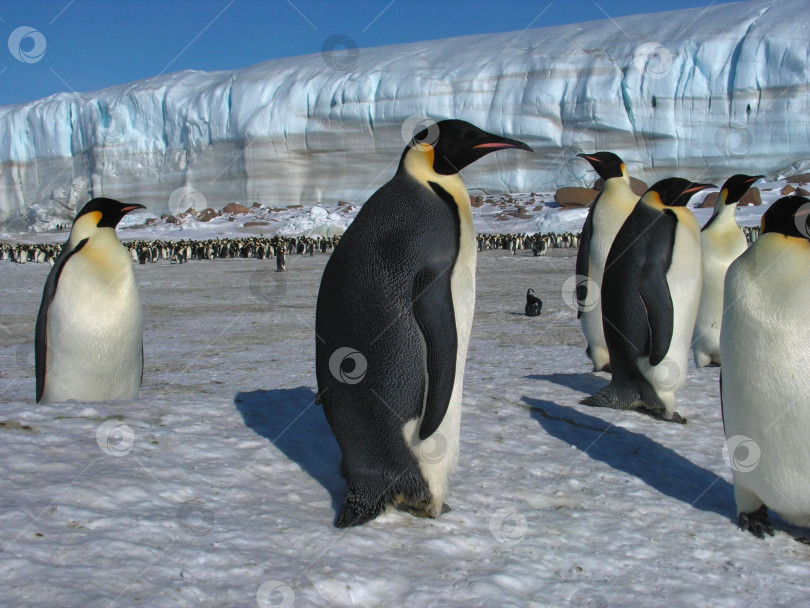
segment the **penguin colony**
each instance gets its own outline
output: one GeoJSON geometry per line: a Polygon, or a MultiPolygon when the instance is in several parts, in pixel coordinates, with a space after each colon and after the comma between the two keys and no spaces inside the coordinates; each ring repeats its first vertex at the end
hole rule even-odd
{"type": "MultiPolygon", "coordinates": [[[[133,260],[141,264],[165,261],[182,264],[194,260],[208,260],[232,258],[273,259],[283,250],[287,254],[309,255],[331,253],[340,240],[340,236],[314,238],[273,236],[269,237],[219,238],[200,241],[187,239],[175,241],[147,240],[128,241],[122,244],[130,251],[133,260]]],[[[579,234],[572,233],[516,234],[488,234],[478,233],[476,237],[477,251],[504,250],[509,251],[514,255],[519,251],[531,249],[534,256],[543,256],[550,249],[579,247],[579,234]]],[[[63,246],[56,244],[27,244],[0,242],[0,260],[21,263],[53,263],[63,246]]]]}
{"type": "MultiPolygon", "coordinates": [[[[810,200],[797,195],[776,200],[763,216],[761,229],[738,229],[733,216],[737,201],[760,176],[734,175],[722,187],[711,219],[701,231],[686,202],[709,185],[672,177],[659,181],[640,197],[631,193],[626,165],[610,151],[579,154],[603,179],[606,187],[591,206],[582,234],[474,235],[469,195],[458,172],[490,152],[509,149],[531,151],[529,145],[483,131],[465,121],[445,120],[414,136],[403,152],[395,176],[368,200],[342,238],[264,237],[168,242],[137,241],[122,246],[113,229],[125,214],[141,206],[94,198],[78,213],[66,245],[0,245],[0,260],[52,263],[36,325],[36,401],[101,400],[137,397],[143,368],[141,305],[131,263],[275,257],[280,271],[288,254],[332,253],[321,280],[316,311],[316,369],[319,401],[343,454],[339,467],[348,491],[334,525],[345,528],[370,521],[392,506],[422,517],[437,517],[447,509],[448,478],[457,463],[464,368],[475,302],[475,263],[477,251],[530,249],[536,257],[551,247],[578,247],[574,298],[594,370],[612,374],[610,384],[582,402],[589,405],[642,411],[658,419],[684,423],[674,395],[686,380],[686,358],[691,345],[697,365],[722,365],[721,393],[724,428],[730,449],[749,441],[761,454],[757,467],[732,467],[739,526],[759,537],[774,533],[766,511],[770,508],[797,525],[810,526],[810,484],[805,480],[810,461],[810,417],[803,399],[809,392],[810,343],[805,308],[810,295],[810,200]],[[768,369],[764,378],[750,370],[768,369]]],[[[529,289],[525,314],[535,317],[543,304],[529,289]]]]}

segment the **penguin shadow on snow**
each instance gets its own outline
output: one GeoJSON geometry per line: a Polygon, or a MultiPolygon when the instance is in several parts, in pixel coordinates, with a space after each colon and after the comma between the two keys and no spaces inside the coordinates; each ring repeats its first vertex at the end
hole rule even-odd
{"type": "Polygon", "coordinates": [[[523,397],[523,401],[530,407],[532,416],[547,433],[586,453],[590,458],[601,461],[615,469],[636,477],[657,491],[685,503],[685,516],[689,507],[717,514],[736,523],[733,490],[732,485],[714,473],[695,464],[671,449],[663,446],[644,435],[616,426],[612,426],[603,419],[585,414],[571,407],[565,407],[549,401],[523,397]]]}
{"type": "Polygon", "coordinates": [[[608,384],[609,380],[596,375],[593,373],[554,373],[543,375],[530,375],[525,377],[528,379],[546,381],[577,391],[591,395],[597,392],[608,384]]]}
{"type": "Polygon", "coordinates": [[[298,464],[302,470],[323,486],[330,494],[333,509],[337,511],[342,507],[346,483],[339,475],[338,466],[341,456],[339,447],[319,405],[314,404],[316,392],[306,386],[289,389],[257,390],[237,393],[234,399],[235,408],[242,416],[247,427],[268,440],[288,458],[298,464]]]}

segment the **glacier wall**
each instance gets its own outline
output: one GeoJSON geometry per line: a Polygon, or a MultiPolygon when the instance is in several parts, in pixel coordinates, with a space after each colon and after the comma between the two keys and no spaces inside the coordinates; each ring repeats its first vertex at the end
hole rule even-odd
{"type": "Polygon", "coordinates": [[[624,158],[632,175],[649,181],[672,174],[718,182],[734,172],[778,174],[810,158],[810,103],[808,71],[810,17],[805,0],[754,0],[739,3],[500,34],[483,35],[281,59],[230,72],[179,72],[85,94],[59,94],[27,104],[0,107],[0,222],[8,229],[65,221],[88,197],[102,195],[145,204],[155,213],[254,201],[270,206],[340,200],[362,201],[392,175],[404,144],[402,126],[414,116],[463,118],[491,131],[528,142],[536,153],[503,152],[491,155],[464,172],[469,188],[492,192],[539,191],[592,182],[594,175],[575,153],[608,148],[624,158]]]}

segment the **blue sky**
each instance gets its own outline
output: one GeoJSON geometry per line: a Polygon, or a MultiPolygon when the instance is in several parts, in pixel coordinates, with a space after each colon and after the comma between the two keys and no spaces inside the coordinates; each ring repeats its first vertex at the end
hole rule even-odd
{"type": "Polygon", "coordinates": [[[0,105],[26,102],[60,92],[85,92],[160,74],[189,69],[209,71],[235,69],[279,57],[320,52],[326,38],[341,33],[355,42],[359,48],[472,34],[514,31],[632,14],[718,4],[724,0],[655,0],[541,1],[452,0],[448,1],[404,0],[380,0],[319,2],[312,0],[163,0],[116,1],[112,0],[20,0],[0,3],[0,34],[9,43],[0,47],[0,105]]]}

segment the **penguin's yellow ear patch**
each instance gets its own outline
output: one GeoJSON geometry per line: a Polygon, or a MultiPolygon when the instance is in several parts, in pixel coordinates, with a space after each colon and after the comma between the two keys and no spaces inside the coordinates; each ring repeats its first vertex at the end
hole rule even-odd
{"type": "Polygon", "coordinates": [[[645,196],[650,204],[654,206],[658,206],[662,208],[665,207],[663,202],[659,193],[655,191],[651,191],[653,192],[648,192],[645,196]]]}
{"type": "Polygon", "coordinates": [[[426,156],[427,160],[430,164],[432,166],[435,156],[435,151],[434,147],[430,144],[422,142],[414,144],[415,149],[421,152],[426,156]]]}
{"type": "Polygon", "coordinates": [[[88,213],[87,216],[89,218],[93,221],[93,223],[97,225],[101,220],[103,216],[102,212],[100,211],[93,211],[95,212],[88,213]]]}

